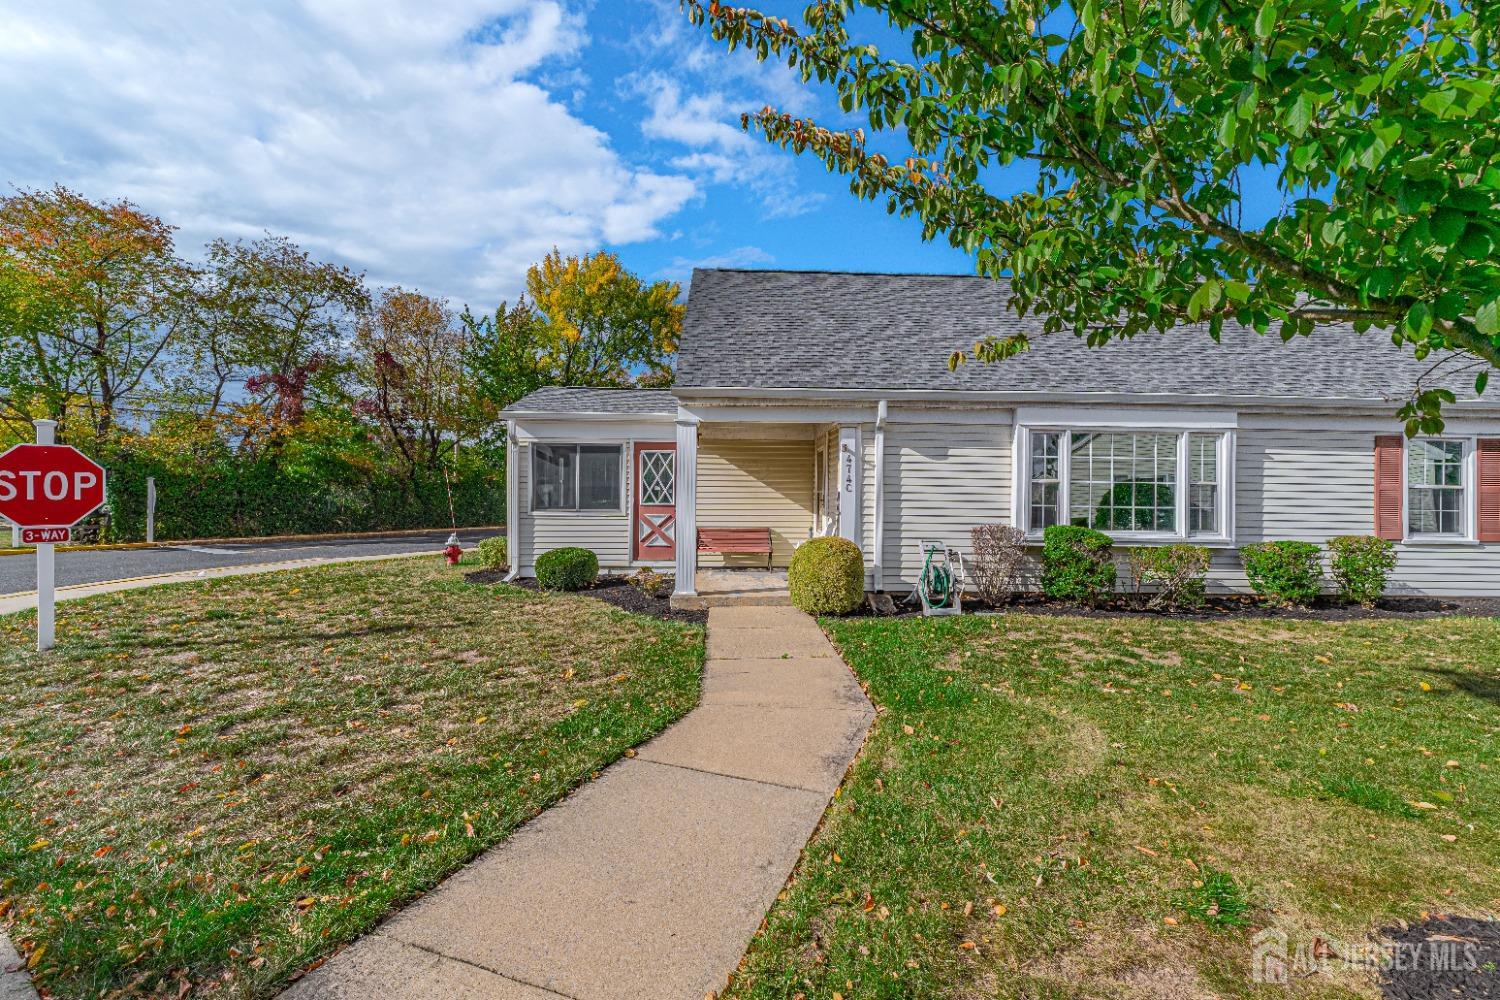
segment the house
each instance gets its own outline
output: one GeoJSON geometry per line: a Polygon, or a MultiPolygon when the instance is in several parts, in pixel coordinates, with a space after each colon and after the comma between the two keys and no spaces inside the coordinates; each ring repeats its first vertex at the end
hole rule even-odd
{"type": "Polygon", "coordinates": [[[648,566],[675,573],[678,604],[693,603],[700,567],[786,565],[795,547],[809,537],[836,533],[857,542],[865,556],[869,590],[909,592],[922,569],[918,541],[932,538],[966,551],[974,525],[1014,523],[1038,539],[1047,524],[1078,523],[1100,527],[1125,546],[1191,541],[1213,549],[1209,585],[1218,590],[1247,590],[1236,547],[1257,541],[1374,533],[1398,542],[1394,593],[1500,596],[1500,403],[1475,398],[1471,373],[1455,380],[1443,436],[1407,440],[1394,414],[1432,366],[1391,345],[1385,336],[1332,327],[1288,343],[1231,325],[1216,344],[1202,326],[1093,347],[1066,333],[1033,337],[1033,349],[1003,362],[947,368],[948,356],[984,337],[1040,328],[1007,308],[1008,285],[980,277],[701,269],[693,275],[674,388],[667,391],[545,388],[509,407],[509,525],[515,574],[530,575],[538,554],[563,545],[588,546],[609,570],[648,566]],[[769,541],[748,553],[698,551],[697,539],[723,539],[727,528],[769,541]]]}

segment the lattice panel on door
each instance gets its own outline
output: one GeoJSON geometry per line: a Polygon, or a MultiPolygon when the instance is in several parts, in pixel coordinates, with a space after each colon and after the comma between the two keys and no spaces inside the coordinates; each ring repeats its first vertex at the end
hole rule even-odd
{"type": "Polygon", "coordinates": [[[675,452],[669,451],[643,451],[640,455],[640,504],[648,506],[669,506],[675,503],[675,484],[674,480],[675,452]]]}
{"type": "Polygon", "coordinates": [[[673,514],[669,513],[657,515],[641,513],[639,528],[641,545],[645,547],[671,547],[675,538],[675,519],[673,514]]]}

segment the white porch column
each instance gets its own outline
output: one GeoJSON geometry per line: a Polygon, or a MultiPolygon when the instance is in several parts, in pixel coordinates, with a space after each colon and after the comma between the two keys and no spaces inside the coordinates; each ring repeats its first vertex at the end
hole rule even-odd
{"type": "Polygon", "coordinates": [[[696,475],[699,419],[679,410],[676,426],[676,563],[674,596],[696,596],[697,535],[696,516],[696,475]]]}
{"type": "Polygon", "coordinates": [[[505,581],[512,581],[518,577],[521,560],[519,525],[519,509],[520,505],[518,455],[516,422],[508,419],[505,423],[506,443],[505,447],[506,465],[506,549],[509,566],[505,581]]]}
{"type": "Polygon", "coordinates": [[[863,481],[861,462],[862,445],[860,426],[839,427],[838,481],[839,503],[838,534],[850,540],[862,549],[862,523],[861,496],[863,481]]]}

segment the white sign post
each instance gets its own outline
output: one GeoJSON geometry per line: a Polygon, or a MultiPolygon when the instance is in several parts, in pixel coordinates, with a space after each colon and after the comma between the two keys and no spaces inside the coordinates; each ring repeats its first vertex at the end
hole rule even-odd
{"type": "MultiPolygon", "coordinates": [[[[55,545],[50,542],[37,543],[37,553],[36,557],[38,606],[37,619],[37,651],[47,651],[55,645],[55,545]]],[[[40,419],[34,421],[36,432],[36,444],[49,446],[55,444],[56,421],[40,419]]]]}

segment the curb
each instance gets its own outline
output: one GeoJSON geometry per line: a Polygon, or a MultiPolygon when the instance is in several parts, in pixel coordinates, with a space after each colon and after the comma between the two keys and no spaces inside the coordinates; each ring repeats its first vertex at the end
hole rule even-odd
{"type": "MultiPolygon", "coordinates": [[[[385,531],[237,537],[218,537],[166,540],[151,542],[112,543],[84,545],[58,545],[57,552],[84,552],[152,549],[186,545],[269,543],[304,541],[332,541],[344,539],[414,537],[452,529],[440,526],[431,528],[385,531]]],[[[20,548],[0,547],[0,557],[30,554],[34,547],[27,546],[20,548]]],[[[492,531],[504,534],[507,529],[502,526],[475,526],[458,528],[460,532],[492,531]]]]}
{"type": "MultiPolygon", "coordinates": [[[[371,561],[397,560],[440,556],[440,553],[419,552],[343,557],[312,557],[191,570],[56,587],[56,600],[60,602],[150,586],[197,582],[228,577],[290,571],[321,566],[371,561]]],[[[37,594],[35,590],[0,595],[0,615],[15,613],[34,607],[37,594]]],[[[9,1000],[1,993],[0,1000],[9,1000]]]]}

